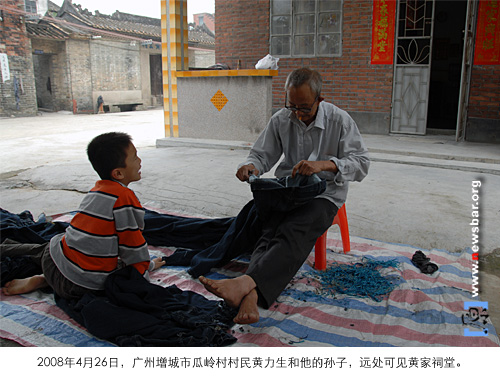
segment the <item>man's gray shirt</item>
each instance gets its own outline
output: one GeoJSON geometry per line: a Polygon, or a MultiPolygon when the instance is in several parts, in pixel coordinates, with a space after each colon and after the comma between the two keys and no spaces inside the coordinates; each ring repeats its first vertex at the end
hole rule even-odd
{"type": "Polygon", "coordinates": [[[318,176],[327,180],[327,190],[318,197],[328,199],[340,208],[345,202],[347,195],[349,181],[360,181],[367,175],[370,162],[367,150],[354,120],[344,111],[332,104],[322,101],[319,105],[316,119],[308,126],[298,119],[293,112],[285,108],[279,111],[272,116],[265,130],[261,133],[250,152],[246,161],[238,167],[251,163],[259,170],[259,174],[263,174],[269,171],[278,161],[282,155],[285,155],[274,173],[277,178],[291,175],[293,167],[302,160],[315,161],[323,161],[330,160],[334,162],[339,170],[338,173],[321,171],[318,176]]]}

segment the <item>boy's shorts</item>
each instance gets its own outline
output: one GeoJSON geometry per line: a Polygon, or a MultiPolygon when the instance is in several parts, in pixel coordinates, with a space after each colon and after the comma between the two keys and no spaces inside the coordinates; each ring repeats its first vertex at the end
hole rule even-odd
{"type": "Polygon", "coordinates": [[[41,263],[44,276],[47,282],[55,292],[61,297],[67,299],[80,299],[85,294],[93,291],[87,288],[85,288],[74,283],[69,280],[59,271],[50,254],[50,244],[47,244],[41,258],[41,263]]]}

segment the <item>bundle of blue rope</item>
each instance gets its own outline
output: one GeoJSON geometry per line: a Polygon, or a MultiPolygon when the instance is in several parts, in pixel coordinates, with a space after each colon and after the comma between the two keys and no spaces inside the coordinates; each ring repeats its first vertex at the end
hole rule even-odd
{"type": "Polygon", "coordinates": [[[335,294],[343,294],[360,297],[368,297],[378,302],[382,301],[397,285],[393,279],[384,277],[380,274],[380,269],[391,267],[395,268],[399,265],[397,260],[392,260],[382,261],[363,258],[362,262],[349,264],[332,263],[325,271],[315,271],[308,276],[317,280],[320,284],[319,291],[320,295],[327,296],[335,296],[335,294]]]}

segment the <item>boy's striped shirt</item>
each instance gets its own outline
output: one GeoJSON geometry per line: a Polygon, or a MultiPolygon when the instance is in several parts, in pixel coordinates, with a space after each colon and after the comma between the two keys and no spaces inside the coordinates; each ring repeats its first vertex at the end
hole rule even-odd
{"type": "Polygon", "coordinates": [[[51,240],[50,253],[55,263],[62,274],[75,284],[91,289],[103,289],[105,279],[109,274],[125,265],[132,265],[142,274],[146,274],[151,265],[147,244],[142,234],[144,227],[144,210],[133,191],[118,182],[107,180],[102,180],[97,182],[94,188],[86,195],[81,204],[79,212],[75,215],[65,233],[57,236],[51,240]]]}

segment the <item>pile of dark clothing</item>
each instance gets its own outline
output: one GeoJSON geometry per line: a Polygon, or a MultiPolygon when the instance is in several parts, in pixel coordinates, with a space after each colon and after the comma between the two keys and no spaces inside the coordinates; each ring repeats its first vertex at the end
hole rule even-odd
{"type": "MultiPolygon", "coordinates": [[[[11,242],[33,244],[42,244],[48,242],[54,236],[65,231],[70,223],[56,222],[49,222],[43,213],[36,222],[29,211],[24,211],[19,214],[13,214],[6,210],[0,208],[0,243],[11,242]]],[[[2,287],[8,282],[13,279],[30,277],[42,273],[40,262],[28,256],[22,257],[7,257],[2,254],[0,267],[1,271],[0,278],[2,287]]]]}
{"type": "Polygon", "coordinates": [[[112,274],[106,279],[104,292],[102,296],[88,293],[78,300],[66,300],[55,295],[57,305],[71,317],[87,328],[90,333],[99,338],[107,340],[120,346],[156,347],[161,346],[226,346],[237,341],[228,331],[233,324],[232,320],[236,315],[236,310],[227,306],[223,301],[213,301],[193,292],[180,290],[174,285],[165,288],[148,282],[134,267],[127,266],[112,274]]]}
{"type": "MultiPolygon", "coordinates": [[[[236,310],[227,306],[224,302],[209,300],[195,292],[179,290],[175,285],[165,288],[150,283],[132,267],[126,267],[109,276],[105,284],[105,290],[99,295],[87,294],[78,300],[66,300],[55,295],[57,305],[94,335],[99,338],[107,340],[120,346],[225,346],[233,343],[237,340],[227,332],[232,325],[236,310]]],[[[197,252],[203,252],[208,245],[218,243],[231,227],[235,218],[209,219],[187,218],[147,211],[145,236],[149,244],[173,246],[184,246],[197,252]]],[[[1,226],[0,224],[1,242],[12,242],[41,244],[48,241],[55,235],[64,231],[69,223],[51,222],[42,217],[35,221],[28,211],[16,215],[0,208],[1,226]]],[[[41,267],[32,257],[7,257],[1,256],[1,274],[2,286],[13,278],[23,278],[43,273],[41,267]]],[[[212,257],[213,264],[219,262],[212,257]]]]}

